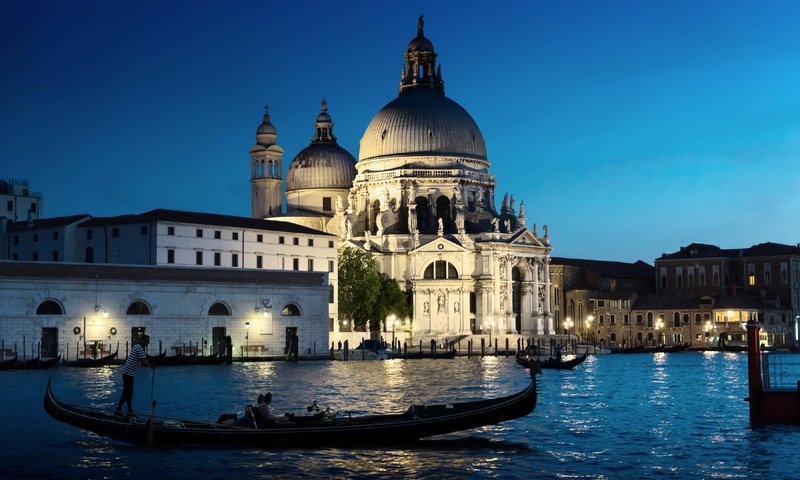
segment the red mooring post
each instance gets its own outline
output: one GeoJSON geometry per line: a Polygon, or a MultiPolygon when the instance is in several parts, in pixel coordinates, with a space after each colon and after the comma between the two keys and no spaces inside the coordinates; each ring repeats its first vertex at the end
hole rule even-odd
{"type": "Polygon", "coordinates": [[[757,321],[751,318],[746,327],[747,331],[748,349],[748,373],[750,418],[751,422],[760,422],[763,418],[763,388],[761,374],[761,356],[760,345],[758,340],[760,331],[757,321]]]}

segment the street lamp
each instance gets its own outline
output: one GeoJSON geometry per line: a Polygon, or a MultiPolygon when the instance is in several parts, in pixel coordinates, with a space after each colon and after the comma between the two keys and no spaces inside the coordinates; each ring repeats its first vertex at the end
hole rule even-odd
{"type": "Polygon", "coordinates": [[[587,334],[588,333],[592,334],[590,335],[586,335],[591,337],[592,338],[594,337],[592,327],[592,323],[595,317],[592,315],[587,316],[586,326],[588,330],[587,334]]]}
{"type": "Polygon", "coordinates": [[[569,335],[567,334],[569,334],[568,330],[573,327],[574,323],[571,317],[566,317],[565,322],[564,320],[565,334],[569,335]]]}
{"type": "Polygon", "coordinates": [[[248,352],[249,354],[249,334],[250,322],[248,321],[245,322],[246,336],[246,349],[248,352]]]}
{"type": "Polygon", "coordinates": [[[660,329],[664,327],[663,317],[659,317],[656,321],[655,323],[655,327],[658,333],[657,340],[657,342],[660,346],[661,342],[661,334],[660,329]]]}
{"type": "Polygon", "coordinates": [[[486,323],[481,325],[482,330],[485,329],[489,331],[489,342],[491,348],[492,340],[492,331],[494,324],[494,320],[490,318],[489,318],[486,323]]]}
{"type": "Polygon", "coordinates": [[[387,320],[388,324],[392,326],[392,350],[396,349],[395,348],[395,334],[396,326],[397,326],[399,322],[397,321],[396,316],[393,314],[387,317],[387,320]]]}

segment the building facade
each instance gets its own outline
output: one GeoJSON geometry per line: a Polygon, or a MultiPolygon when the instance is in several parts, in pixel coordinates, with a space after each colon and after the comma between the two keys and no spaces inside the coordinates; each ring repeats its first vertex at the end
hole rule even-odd
{"type": "Polygon", "coordinates": [[[387,104],[374,117],[363,135],[357,162],[336,144],[325,102],[315,125],[316,133],[310,148],[297,155],[290,165],[286,188],[287,221],[323,228],[354,248],[364,249],[374,254],[379,271],[396,280],[408,293],[414,310],[409,329],[415,338],[458,338],[488,332],[529,334],[555,334],[550,309],[550,236],[546,225],[541,235],[535,226],[528,228],[524,203],[516,207],[513,196],[505,195],[499,212],[495,206],[495,179],[492,175],[483,137],[475,121],[461,106],[444,95],[444,85],[433,44],[424,35],[421,17],[417,34],[408,44],[398,97],[387,104]]]}
{"type": "Polygon", "coordinates": [[[161,266],[78,264],[47,262],[5,262],[0,262],[0,340],[7,355],[51,357],[59,355],[69,359],[112,353],[119,348],[119,358],[124,358],[132,338],[145,333],[151,336],[150,353],[160,349],[170,354],[190,351],[205,354],[220,352],[226,336],[230,336],[237,356],[283,356],[293,333],[299,337],[299,353],[304,356],[324,355],[328,348],[328,287],[325,273],[255,270],[182,268],[161,266]]]}

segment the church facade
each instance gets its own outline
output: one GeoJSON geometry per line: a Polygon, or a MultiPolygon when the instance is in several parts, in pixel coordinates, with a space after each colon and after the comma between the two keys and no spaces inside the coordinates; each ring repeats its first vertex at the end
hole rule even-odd
{"type": "MultiPolygon", "coordinates": [[[[257,131],[257,145],[250,150],[253,217],[287,221],[322,230],[338,236],[341,242],[373,253],[379,270],[395,280],[407,291],[414,307],[410,330],[415,338],[460,338],[483,333],[534,335],[555,334],[550,307],[551,287],[549,269],[551,245],[547,225],[539,232],[535,224],[530,227],[522,201],[517,208],[513,196],[504,195],[499,211],[495,205],[495,183],[481,130],[466,110],[445,95],[442,74],[432,42],[425,37],[421,16],[416,37],[408,44],[398,97],[387,103],[373,118],[362,137],[357,161],[337,143],[324,99],[311,144],[291,160],[286,179],[286,212],[278,216],[282,206],[275,201],[284,181],[281,177],[282,149],[276,144],[277,134],[267,114],[257,131]]],[[[335,330],[343,327],[343,319],[338,319],[335,330]]]]}

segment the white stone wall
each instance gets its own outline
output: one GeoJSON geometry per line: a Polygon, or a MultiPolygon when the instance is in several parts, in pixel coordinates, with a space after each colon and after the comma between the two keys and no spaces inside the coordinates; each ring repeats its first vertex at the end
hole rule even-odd
{"type": "Polygon", "coordinates": [[[175,353],[173,348],[186,344],[207,341],[205,352],[209,353],[213,327],[225,327],[238,353],[243,345],[262,346],[260,352],[251,350],[250,355],[283,355],[286,338],[286,327],[297,327],[300,356],[323,352],[329,348],[328,325],[328,286],[266,284],[262,285],[198,282],[141,282],[101,280],[93,281],[66,281],[59,279],[0,278],[0,339],[6,349],[13,349],[15,344],[21,356],[24,341],[29,356],[41,338],[43,327],[58,327],[58,352],[73,358],[78,344],[100,342],[120,347],[120,356],[124,358],[133,327],[146,327],[146,333],[151,336],[151,351],[157,350],[160,344],[170,354],[175,353]],[[63,307],[64,315],[36,315],[36,308],[45,300],[53,300],[63,307]],[[126,316],[127,308],[133,301],[142,301],[150,307],[152,315],[126,316]],[[231,316],[208,316],[208,308],[217,301],[225,304],[231,312],[231,316]],[[300,308],[301,316],[281,316],[282,307],[292,302],[300,308]],[[268,300],[271,306],[266,317],[255,309],[255,304],[268,300]],[[75,326],[82,331],[78,334],[72,333],[75,326]],[[117,334],[110,333],[113,326],[117,334]],[[95,305],[102,308],[96,312],[95,305]]]}

